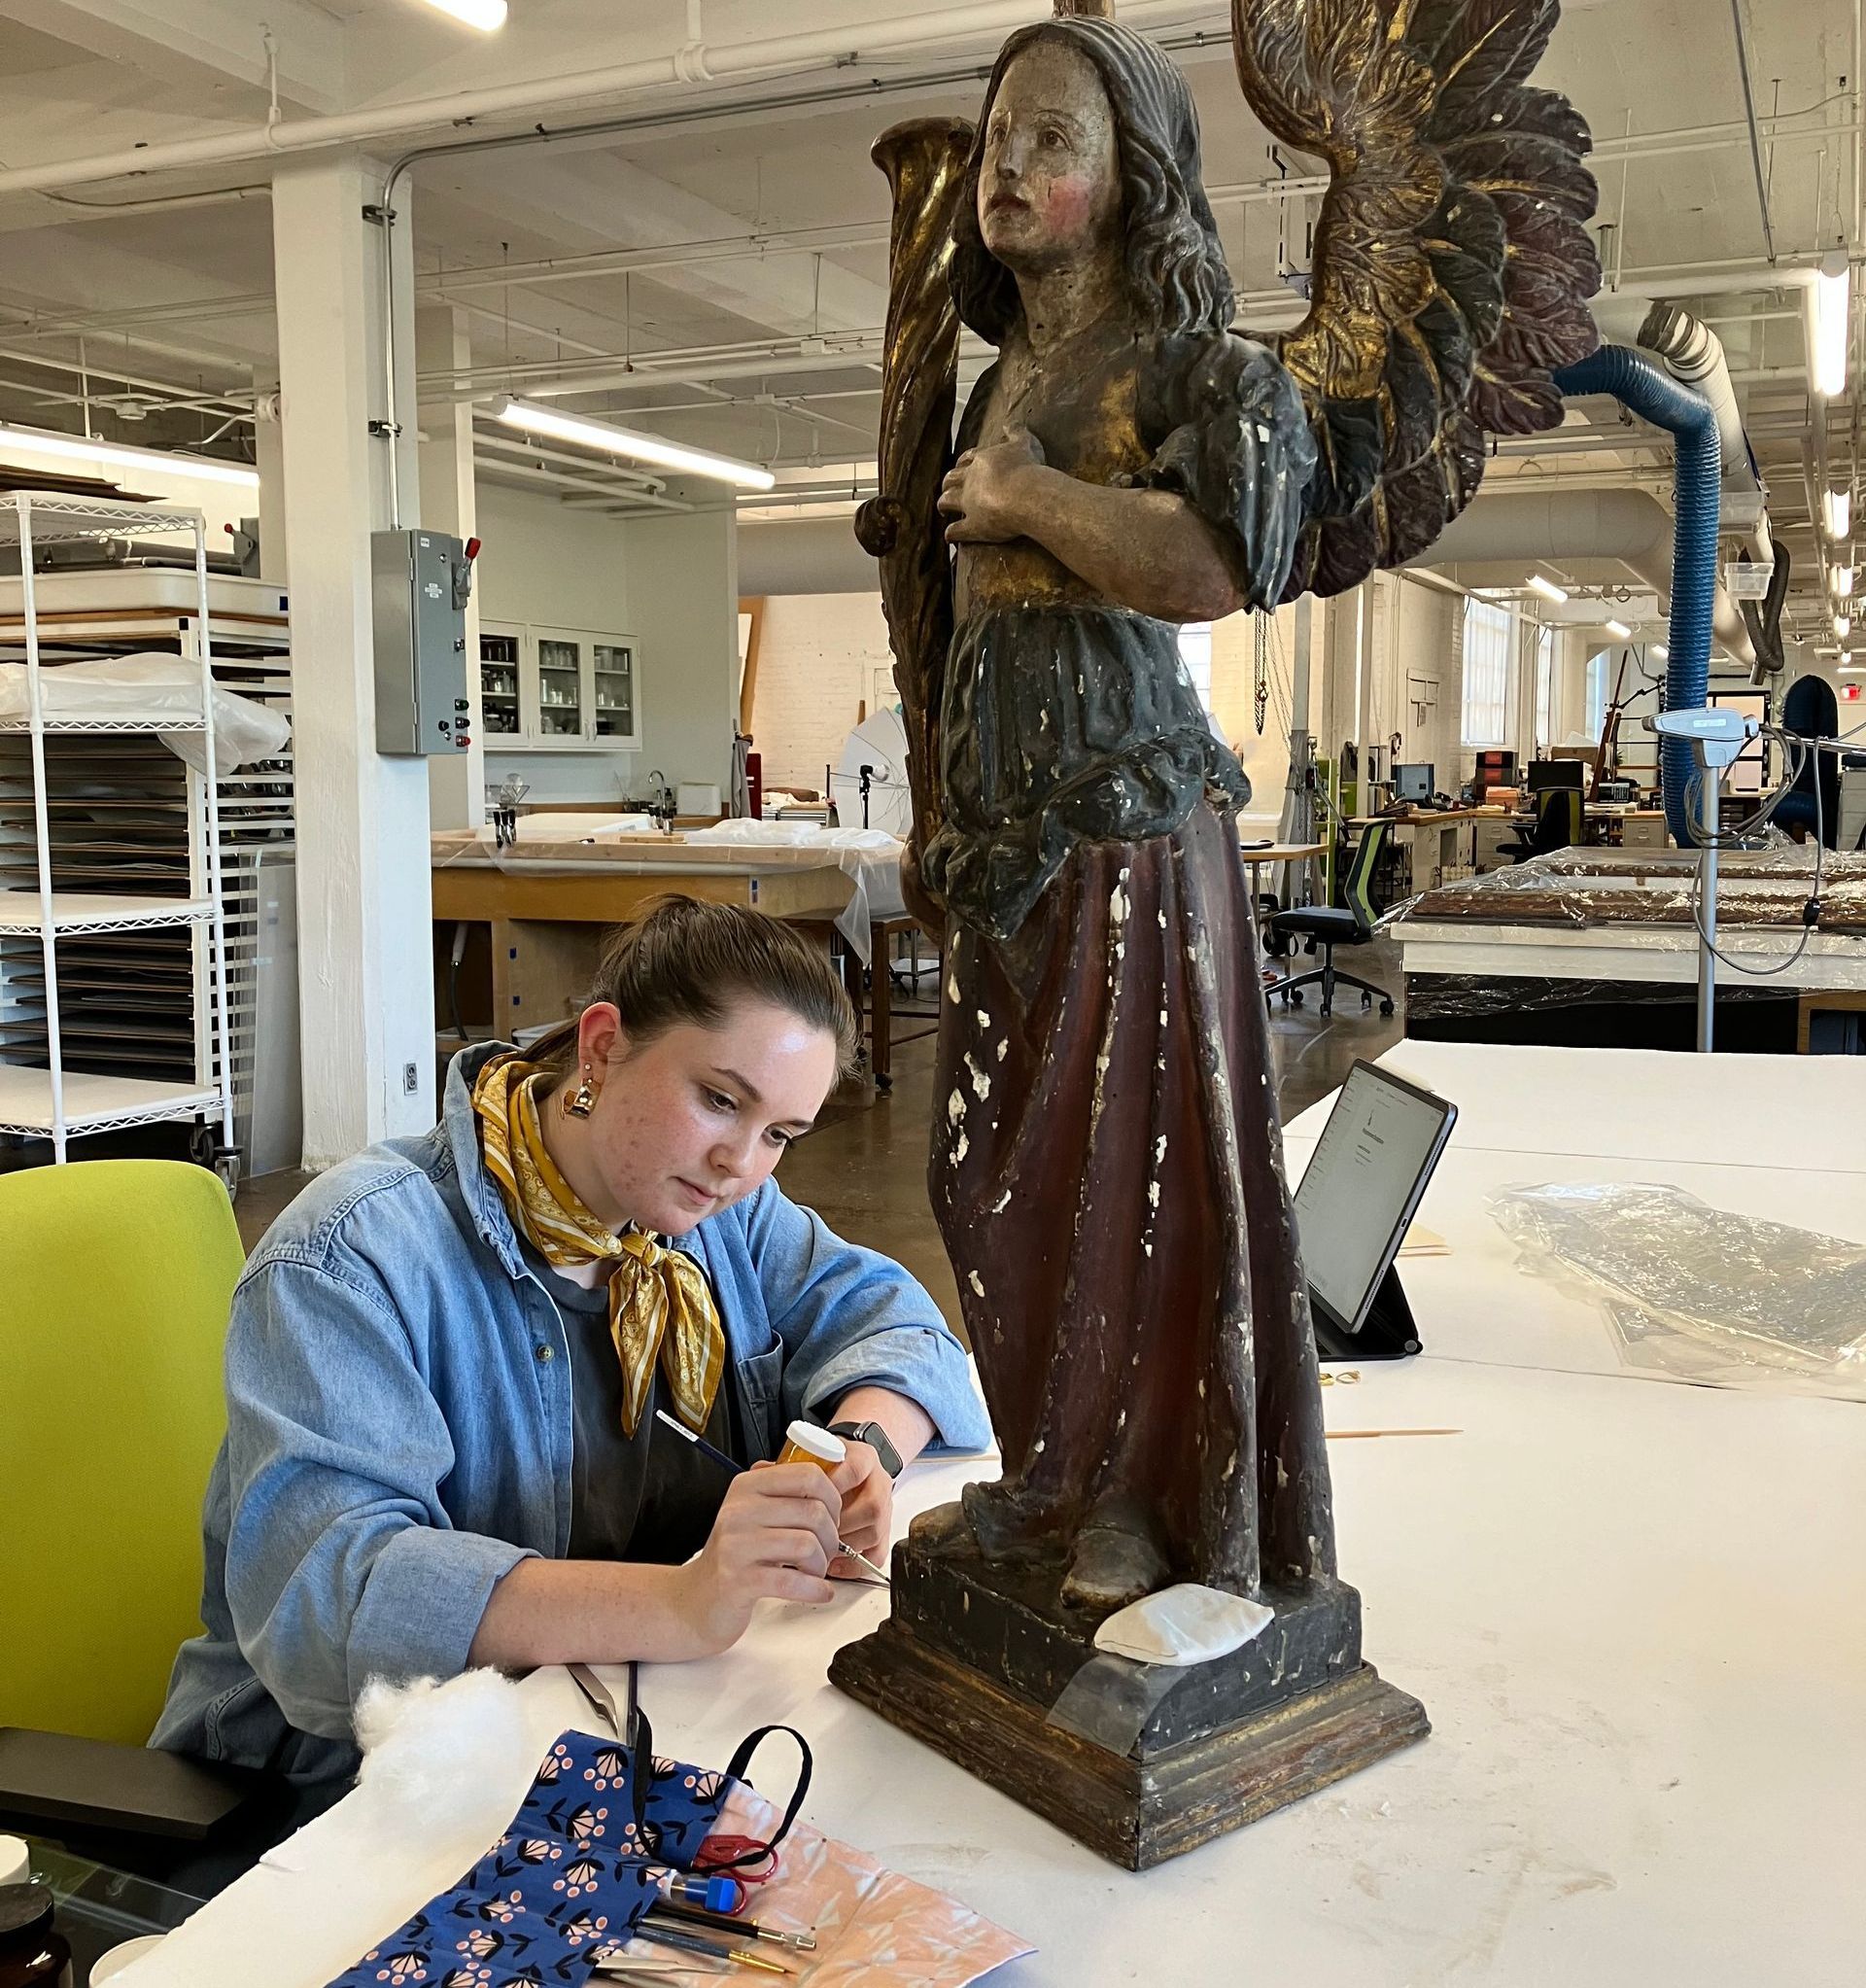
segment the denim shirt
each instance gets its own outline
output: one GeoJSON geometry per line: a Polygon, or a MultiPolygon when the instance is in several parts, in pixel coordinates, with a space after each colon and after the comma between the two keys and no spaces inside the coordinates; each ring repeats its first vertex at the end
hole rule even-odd
{"type": "MultiPolygon", "coordinates": [[[[426,1136],[376,1146],[322,1175],[275,1223],[253,1255],[234,1296],[225,1360],[228,1427],[205,1495],[203,1635],[182,1646],[152,1745],[227,1762],[277,1768],[302,1784],[325,1783],[355,1772],[352,1708],[368,1678],[450,1677],[462,1670],[495,1584],[525,1557],[566,1557],[572,1519],[572,1367],[565,1322],[544,1282],[527,1266],[501,1196],[481,1164],[470,1084],[496,1043],[462,1053],[449,1071],[440,1125],[426,1136]]],[[[770,1182],[679,1239],[709,1277],[728,1343],[727,1377],[743,1428],[772,1455],[790,1418],[826,1414],[853,1387],[876,1383],[917,1401],[949,1448],[983,1448],[990,1434],[963,1351],[926,1291],[893,1261],[845,1242],[770,1182]]]]}

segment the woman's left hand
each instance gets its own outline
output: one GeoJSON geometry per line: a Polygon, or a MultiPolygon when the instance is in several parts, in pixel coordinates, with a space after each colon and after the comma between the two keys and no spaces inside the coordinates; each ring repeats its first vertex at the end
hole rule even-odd
{"type": "Polygon", "coordinates": [[[945,534],[948,543],[1003,542],[1027,535],[1028,498],[1032,481],[1031,472],[1044,467],[1040,443],[1025,430],[1008,441],[964,452],[945,477],[937,507],[951,520],[945,534]]]}
{"type": "MultiPolygon", "coordinates": [[[[843,1497],[839,1538],[877,1565],[885,1566],[891,1529],[893,1482],[874,1447],[860,1441],[846,1440],[847,1456],[830,1477],[843,1497]]],[[[832,1559],[828,1572],[831,1579],[866,1579],[860,1565],[840,1554],[832,1559]]]]}

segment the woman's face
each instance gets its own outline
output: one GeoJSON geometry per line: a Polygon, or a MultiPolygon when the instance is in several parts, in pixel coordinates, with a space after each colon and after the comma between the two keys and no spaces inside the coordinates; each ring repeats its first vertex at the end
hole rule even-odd
{"type": "Polygon", "coordinates": [[[987,120],[978,189],[978,222],[987,250],[1014,271],[1031,274],[1083,262],[1111,243],[1118,231],[1122,203],[1115,116],[1098,74],[1088,56],[1061,42],[1043,39],[1020,52],[1005,71],[987,120]]]}
{"type": "Polygon", "coordinates": [[[639,1046],[632,1046],[612,1007],[599,1005],[584,1016],[579,1055],[594,1064],[602,1084],[595,1109],[581,1128],[578,1188],[599,1218],[617,1227],[629,1221],[645,1231],[677,1236],[755,1191],[771,1174],[790,1140],[808,1131],[837,1079],[838,1049],[835,1037],[779,1006],[744,1000],[712,1029],[682,1024],[639,1046]]]}

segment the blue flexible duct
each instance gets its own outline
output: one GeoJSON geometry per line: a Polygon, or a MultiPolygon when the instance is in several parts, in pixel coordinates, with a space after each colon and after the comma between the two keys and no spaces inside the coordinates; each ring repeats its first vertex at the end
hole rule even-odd
{"type": "MultiPolygon", "coordinates": [[[[1605,346],[1586,360],[1554,374],[1564,395],[1611,394],[1632,411],[1674,435],[1676,441],[1675,482],[1675,546],[1665,709],[1698,709],[1707,703],[1715,593],[1721,473],[1721,442],[1715,414],[1708,401],[1641,353],[1626,347],[1605,346]]],[[[1696,770],[1689,742],[1668,738],[1661,743],[1662,786],[1668,826],[1681,849],[1695,846],[1685,804],[1687,786],[1696,770]]]]}

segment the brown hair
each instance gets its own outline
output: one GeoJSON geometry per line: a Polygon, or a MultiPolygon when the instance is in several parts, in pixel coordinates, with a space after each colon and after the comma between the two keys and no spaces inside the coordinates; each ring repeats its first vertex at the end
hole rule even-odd
{"type": "MultiPolygon", "coordinates": [[[[858,1064],[859,1033],[854,1010],[826,953],[793,925],[743,906],[701,901],[682,893],[653,899],[634,921],[613,929],[606,939],[594,984],[583,1008],[605,1001],[617,1007],[624,1029],[635,1042],[650,1041],[678,1025],[715,1028],[735,1001],[751,1000],[775,1005],[836,1038],[839,1074],[848,1075],[858,1064]]],[[[574,1064],[576,1024],[570,1023],[539,1041],[533,1058],[561,1078],[574,1064]]]]}

